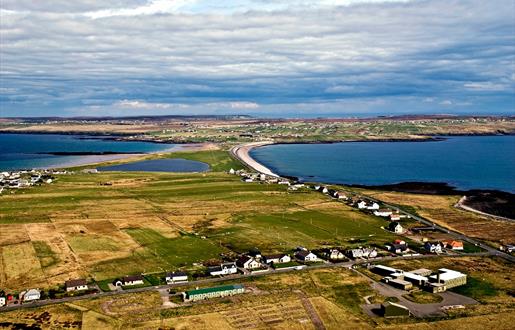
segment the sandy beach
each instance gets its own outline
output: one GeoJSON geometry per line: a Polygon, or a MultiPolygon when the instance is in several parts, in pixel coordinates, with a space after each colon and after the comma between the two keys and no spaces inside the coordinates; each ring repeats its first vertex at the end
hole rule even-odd
{"type": "Polygon", "coordinates": [[[231,150],[232,155],[251,168],[258,172],[271,176],[276,177],[280,176],[274,173],[270,169],[259,163],[250,156],[249,152],[254,148],[263,146],[273,144],[273,141],[263,141],[261,142],[255,142],[237,146],[233,147],[231,150]]]}

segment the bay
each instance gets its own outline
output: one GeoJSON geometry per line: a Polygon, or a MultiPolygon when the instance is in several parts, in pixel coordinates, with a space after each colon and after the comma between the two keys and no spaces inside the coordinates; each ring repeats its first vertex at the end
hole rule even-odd
{"type": "Polygon", "coordinates": [[[446,137],[444,141],[421,142],[347,142],[328,144],[283,144],[271,145],[253,149],[249,155],[279,175],[296,177],[304,181],[344,184],[377,185],[394,184],[404,182],[443,182],[460,189],[494,189],[515,193],[515,136],[464,136],[462,137],[446,137]]]}
{"type": "Polygon", "coordinates": [[[108,140],[95,136],[50,134],[0,134],[0,170],[10,170],[40,168],[60,167],[73,166],[122,158],[125,156],[112,154],[104,155],[56,155],[50,153],[121,153],[125,154],[161,152],[181,150],[182,146],[174,144],[168,144],[134,141],[122,141],[108,140]]]}

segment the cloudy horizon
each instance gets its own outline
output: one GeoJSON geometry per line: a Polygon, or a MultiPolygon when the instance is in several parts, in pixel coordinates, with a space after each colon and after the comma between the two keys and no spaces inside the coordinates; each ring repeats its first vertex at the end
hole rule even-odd
{"type": "Polygon", "coordinates": [[[386,114],[391,115],[433,113],[460,114],[515,114],[515,2],[510,0],[480,1],[368,0],[245,0],[226,2],[210,0],[157,0],[55,1],[0,0],[0,116],[108,116],[227,114],[248,114],[260,116],[338,116],[386,114]]]}

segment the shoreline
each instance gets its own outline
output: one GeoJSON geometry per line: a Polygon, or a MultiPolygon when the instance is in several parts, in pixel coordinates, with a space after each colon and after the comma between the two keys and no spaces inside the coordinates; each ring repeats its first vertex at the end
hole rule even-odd
{"type": "Polygon", "coordinates": [[[250,151],[255,148],[274,144],[274,141],[263,141],[261,142],[255,142],[239,145],[231,148],[230,153],[237,159],[248,167],[260,173],[274,177],[280,177],[280,176],[271,171],[269,168],[258,162],[250,156],[250,151]]]}
{"type": "MultiPolygon", "coordinates": [[[[373,189],[388,191],[418,194],[447,195],[462,195],[465,197],[476,197],[486,193],[498,196],[514,196],[513,192],[494,189],[473,189],[463,190],[444,182],[404,182],[380,185],[369,185],[355,184],[335,183],[325,182],[325,184],[330,184],[347,186],[352,188],[373,189]]],[[[230,149],[231,154],[247,166],[261,173],[278,177],[282,177],[290,179],[294,181],[299,181],[299,177],[291,176],[279,175],[275,173],[263,164],[249,155],[252,149],[271,145],[288,144],[312,144],[310,143],[285,143],[270,141],[264,141],[262,142],[255,142],[236,146],[230,149]]],[[[477,209],[465,204],[463,198],[454,206],[463,210],[490,217],[494,219],[508,221],[515,221],[515,220],[509,217],[488,213],[477,209]]],[[[439,141],[441,140],[423,140],[418,142],[439,141]]],[[[374,141],[358,141],[361,142],[376,142],[374,141]]],[[[352,141],[343,141],[347,143],[352,141]]]]}
{"type": "MultiPolygon", "coordinates": [[[[126,153],[122,152],[118,153],[102,154],[103,153],[80,155],[81,154],[57,155],[63,157],[79,157],[75,159],[63,159],[63,161],[57,164],[46,166],[36,166],[29,169],[65,169],[77,167],[94,166],[107,162],[135,159],[133,161],[143,160],[148,157],[162,154],[185,151],[194,151],[207,150],[213,147],[210,143],[200,143],[198,144],[185,144],[172,146],[163,150],[145,153],[126,153]]],[[[17,169],[15,170],[10,170],[8,171],[26,170],[24,169],[17,169]]]]}

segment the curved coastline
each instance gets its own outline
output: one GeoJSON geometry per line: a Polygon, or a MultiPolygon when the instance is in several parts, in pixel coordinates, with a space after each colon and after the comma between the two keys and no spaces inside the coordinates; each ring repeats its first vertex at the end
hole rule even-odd
{"type": "Polygon", "coordinates": [[[274,141],[263,141],[261,142],[255,142],[239,145],[234,147],[230,149],[230,153],[237,159],[250,168],[260,173],[274,177],[280,177],[268,168],[262,164],[258,162],[250,156],[250,152],[253,148],[262,147],[262,146],[274,144],[274,141]]]}
{"type": "MultiPolygon", "coordinates": [[[[349,184],[321,182],[328,184],[342,184],[351,187],[370,189],[390,190],[394,191],[426,194],[447,195],[474,193],[480,192],[505,193],[511,194],[512,193],[498,190],[479,190],[475,189],[462,191],[446,183],[424,182],[405,182],[393,184],[379,185],[371,185],[349,184]],[[413,185],[410,190],[405,188],[413,185]]],[[[297,181],[298,177],[285,176],[281,176],[275,173],[267,167],[250,156],[250,152],[252,149],[275,144],[290,144],[288,143],[279,143],[272,141],[264,141],[260,142],[254,142],[236,146],[230,149],[231,154],[247,166],[258,172],[268,175],[278,177],[286,177],[297,181]]],[[[496,215],[478,210],[470,206],[466,206],[463,199],[454,206],[463,210],[490,217],[498,220],[511,221],[515,221],[512,218],[496,215]]],[[[418,141],[420,142],[441,141],[446,139],[442,138],[440,139],[418,141]]]]}

